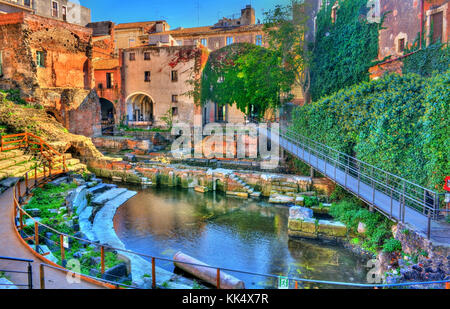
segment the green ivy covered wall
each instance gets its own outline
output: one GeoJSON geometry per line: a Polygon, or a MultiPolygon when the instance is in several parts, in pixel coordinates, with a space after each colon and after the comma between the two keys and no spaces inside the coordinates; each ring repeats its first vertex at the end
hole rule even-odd
{"type": "Polygon", "coordinates": [[[339,5],[337,9],[337,17],[334,23],[331,17],[332,13],[332,4],[323,6],[317,17],[317,23],[316,42],[311,48],[313,57],[310,64],[311,74],[311,87],[310,91],[312,100],[315,101],[322,97],[333,93],[343,88],[365,81],[370,81],[369,68],[376,64],[371,60],[376,60],[378,55],[378,35],[382,24],[372,23],[368,23],[366,18],[368,11],[367,4],[367,0],[354,0],[350,1],[338,0],[339,5]]]}

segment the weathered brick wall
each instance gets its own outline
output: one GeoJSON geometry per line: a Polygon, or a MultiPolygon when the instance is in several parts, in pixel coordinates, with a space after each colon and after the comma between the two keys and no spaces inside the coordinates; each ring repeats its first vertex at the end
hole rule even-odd
{"type": "Polygon", "coordinates": [[[25,13],[16,13],[0,16],[0,50],[2,50],[4,74],[0,79],[0,88],[8,89],[13,88],[19,88],[24,98],[31,102],[42,105],[47,111],[52,113],[70,132],[87,136],[92,136],[100,133],[100,104],[97,95],[91,91],[93,85],[92,54],[92,29],[87,28],[25,13]],[[38,50],[45,53],[45,67],[38,67],[36,60],[38,50]]]}
{"type": "Polygon", "coordinates": [[[2,51],[3,67],[3,76],[0,77],[0,88],[4,89],[8,89],[20,87],[26,96],[31,96],[34,88],[38,87],[38,83],[36,73],[36,65],[32,60],[32,54],[26,41],[26,35],[25,28],[23,24],[24,14],[22,13],[16,13],[0,16],[0,50],[2,51]]]}

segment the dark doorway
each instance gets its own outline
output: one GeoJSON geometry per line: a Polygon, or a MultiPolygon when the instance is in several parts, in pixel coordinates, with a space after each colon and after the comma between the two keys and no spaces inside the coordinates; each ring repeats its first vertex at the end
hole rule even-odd
{"type": "Polygon", "coordinates": [[[115,108],[112,102],[106,99],[102,98],[100,98],[101,109],[102,133],[102,134],[107,135],[108,135],[112,134],[114,130],[115,120],[116,113],[115,108]]]}

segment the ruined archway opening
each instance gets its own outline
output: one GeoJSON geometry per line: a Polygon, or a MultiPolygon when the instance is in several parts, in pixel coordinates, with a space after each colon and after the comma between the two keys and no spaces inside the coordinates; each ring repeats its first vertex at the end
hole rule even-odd
{"type": "Polygon", "coordinates": [[[76,158],[80,158],[82,157],[80,151],[72,145],[64,152],[67,153],[68,153],[72,155],[72,157],[76,158]]]}
{"type": "Polygon", "coordinates": [[[154,113],[154,103],[152,99],[148,95],[144,94],[136,94],[129,97],[127,101],[127,117],[129,126],[142,126],[149,127],[153,125],[155,116],[154,113]]]}
{"type": "Polygon", "coordinates": [[[54,120],[58,121],[58,120],[55,114],[51,111],[47,111],[46,113],[49,117],[54,119],[54,120]]]}

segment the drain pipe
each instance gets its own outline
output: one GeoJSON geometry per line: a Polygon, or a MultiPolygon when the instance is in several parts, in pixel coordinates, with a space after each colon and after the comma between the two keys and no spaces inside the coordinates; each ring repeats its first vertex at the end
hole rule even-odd
{"type": "Polygon", "coordinates": [[[420,10],[421,8],[420,19],[420,50],[422,49],[423,35],[424,16],[424,0],[421,0],[421,4],[420,10]]]}

